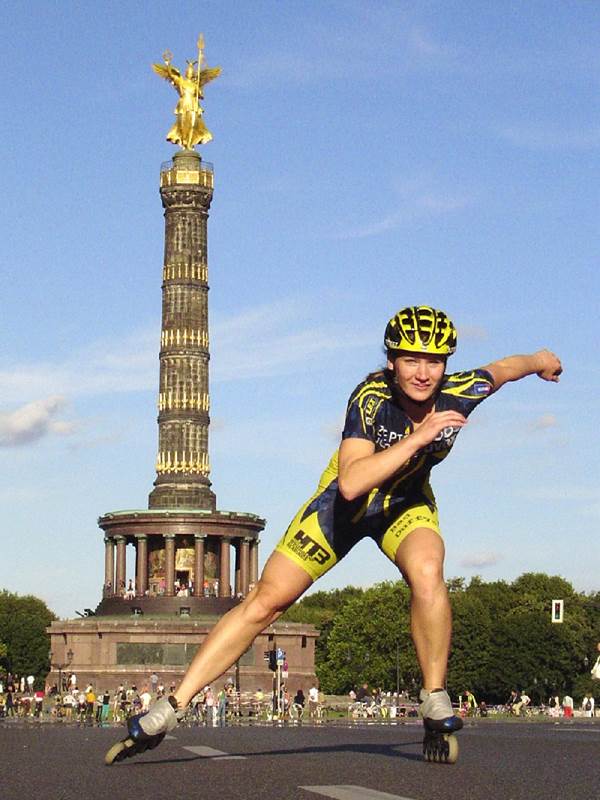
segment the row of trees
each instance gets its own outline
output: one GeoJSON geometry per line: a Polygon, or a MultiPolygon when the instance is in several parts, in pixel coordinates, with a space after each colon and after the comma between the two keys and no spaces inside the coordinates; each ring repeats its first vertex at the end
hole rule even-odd
{"type": "MultiPolygon", "coordinates": [[[[447,582],[454,616],[453,644],[448,673],[448,688],[454,696],[467,688],[490,703],[504,702],[512,689],[525,690],[535,702],[545,701],[551,693],[570,694],[577,699],[591,690],[600,701],[600,682],[591,682],[590,670],[596,655],[596,643],[600,641],[600,592],[592,594],[577,593],[564,578],[528,572],[510,583],[504,581],[486,582],[473,578],[468,585],[460,578],[447,582]],[[551,600],[564,599],[564,623],[551,623],[551,600]]],[[[316,652],[316,671],[324,692],[345,695],[354,685],[366,681],[372,686],[415,690],[420,684],[420,674],[410,636],[410,593],[404,582],[385,582],[366,589],[351,587],[308,595],[285,613],[284,620],[314,624],[320,631],[316,652]]],[[[32,674],[42,682],[49,669],[49,640],[45,630],[56,617],[39,598],[0,591],[0,671],[10,671],[15,675],[32,674]]]]}
{"type": "MultiPolygon", "coordinates": [[[[504,703],[512,689],[526,690],[535,702],[546,701],[550,694],[571,694],[577,699],[590,690],[600,699],[600,683],[591,681],[590,670],[596,655],[596,644],[600,639],[600,593],[590,594],[578,593],[564,578],[529,572],[510,583],[504,581],[484,582],[477,576],[467,585],[461,577],[448,582],[454,621],[453,641],[448,673],[448,689],[454,696],[467,688],[490,703],[504,703]],[[564,623],[551,623],[551,603],[553,599],[564,599],[564,623]]],[[[322,632],[317,644],[316,667],[321,686],[326,693],[344,694],[357,684],[366,681],[372,686],[415,690],[420,684],[420,674],[410,636],[410,592],[403,582],[385,582],[366,589],[352,587],[309,595],[287,611],[284,620],[315,624],[322,632]]]]}
{"type": "Polygon", "coordinates": [[[14,675],[34,675],[37,684],[42,686],[49,669],[49,638],[45,630],[56,617],[42,600],[30,595],[22,596],[4,590],[0,592],[0,672],[10,672],[14,675]]]}

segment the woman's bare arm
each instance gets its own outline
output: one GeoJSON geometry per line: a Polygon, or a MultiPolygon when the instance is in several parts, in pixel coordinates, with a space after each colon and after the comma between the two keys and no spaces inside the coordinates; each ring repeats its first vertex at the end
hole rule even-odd
{"type": "Polygon", "coordinates": [[[343,497],[348,500],[352,500],[378,486],[399,470],[417,451],[431,442],[446,427],[462,428],[466,423],[466,418],[457,411],[450,410],[434,413],[412,433],[385,449],[376,453],[373,441],[359,438],[349,438],[342,441],[339,452],[339,463],[338,486],[343,497]]]}
{"type": "Polygon", "coordinates": [[[483,368],[491,374],[494,382],[494,392],[506,383],[519,380],[529,375],[536,374],[542,379],[547,381],[558,382],[562,369],[560,359],[551,351],[544,349],[529,355],[517,355],[509,356],[491,363],[483,368]]]}

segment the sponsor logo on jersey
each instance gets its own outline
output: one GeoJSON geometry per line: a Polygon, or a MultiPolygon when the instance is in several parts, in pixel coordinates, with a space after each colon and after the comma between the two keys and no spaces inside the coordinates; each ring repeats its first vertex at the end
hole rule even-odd
{"type": "Polygon", "coordinates": [[[460,429],[451,427],[446,427],[439,433],[431,443],[423,448],[420,452],[424,453],[439,452],[443,450],[450,450],[454,443],[460,429]]]}
{"type": "Polygon", "coordinates": [[[331,554],[322,546],[303,531],[301,530],[296,533],[294,537],[286,542],[287,547],[304,560],[312,560],[321,565],[325,564],[331,558],[331,554]]]}
{"type": "Polygon", "coordinates": [[[396,442],[404,438],[405,433],[397,431],[390,431],[382,424],[380,424],[377,429],[376,436],[376,446],[382,449],[388,448],[396,442]]]}
{"type": "MultiPolygon", "coordinates": [[[[432,442],[419,450],[411,460],[414,460],[419,454],[437,452],[444,450],[450,450],[454,443],[460,429],[452,427],[447,427],[440,431],[432,442]]],[[[382,449],[388,448],[408,434],[408,432],[389,431],[384,425],[379,425],[376,434],[376,446],[382,449]]]]}
{"type": "Polygon", "coordinates": [[[365,415],[369,422],[371,422],[374,416],[378,402],[377,398],[371,397],[367,399],[367,400],[364,406],[364,411],[365,415]]]}

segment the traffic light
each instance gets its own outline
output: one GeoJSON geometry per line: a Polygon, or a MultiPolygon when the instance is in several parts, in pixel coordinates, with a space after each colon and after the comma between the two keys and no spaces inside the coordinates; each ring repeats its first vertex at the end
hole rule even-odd
{"type": "Polygon", "coordinates": [[[564,611],[564,602],[562,599],[558,600],[554,599],[556,600],[552,600],[552,604],[551,619],[552,623],[563,623],[564,611]]]}
{"type": "Polygon", "coordinates": [[[277,670],[277,651],[274,649],[269,651],[269,660],[268,664],[270,670],[275,671],[277,670]]]}

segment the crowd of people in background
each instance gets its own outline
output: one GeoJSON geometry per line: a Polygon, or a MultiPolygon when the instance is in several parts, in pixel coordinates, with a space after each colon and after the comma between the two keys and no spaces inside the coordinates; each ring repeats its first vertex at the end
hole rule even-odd
{"type": "MultiPolygon", "coordinates": [[[[34,690],[34,676],[19,678],[9,674],[0,681],[0,718],[28,718],[32,717],[90,724],[108,724],[124,722],[129,716],[147,711],[152,703],[175,690],[175,684],[166,685],[154,671],[145,684],[139,685],[122,683],[113,689],[96,687],[89,683],[79,685],[77,676],[73,673],[62,676],[62,687],[56,685],[34,690]]],[[[189,723],[223,726],[234,717],[242,716],[259,718],[287,717],[293,705],[304,708],[305,699],[301,688],[292,698],[285,683],[281,683],[279,700],[273,692],[264,693],[261,688],[251,693],[236,691],[233,680],[228,680],[218,688],[206,686],[193,698],[188,711],[189,723]]],[[[317,700],[322,698],[314,686],[310,689],[311,705],[314,692],[317,700]]]]}
{"type": "MultiPolygon", "coordinates": [[[[130,715],[146,711],[154,701],[175,690],[175,684],[166,685],[155,671],[142,685],[120,683],[116,688],[96,687],[89,683],[79,685],[76,673],[63,674],[60,689],[57,685],[40,688],[33,675],[14,676],[10,673],[0,678],[0,719],[21,718],[52,719],[99,725],[124,722],[130,715]]],[[[326,704],[325,696],[316,683],[311,684],[306,696],[301,686],[294,693],[283,681],[279,688],[279,697],[275,691],[238,692],[232,679],[217,687],[206,686],[193,697],[188,713],[189,723],[224,727],[230,720],[242,718],[321,721],[326,704]]],[[[596,717],[595,700],[592,693],[586,693],[578,703],[568,694],[551,693],[547,700],[534,708],[530,697],[523,691],[513,690],[503,705],[488,706],[484,700],[478,701],[471,690],[465,689],[456,699],[457,712],[464,717],[485,717],[491,714],[505,713],[515,716],[528,716],[535,711],[555,718],[596,717]]],[[[372,688],[365,682],[349,693],[346,704],[348,716],[355,719],[367,718],[394,719],[418,715],[418,703],[405,691],[385,691],[380,687],[372,688]]]]}
{"type": "MultiPolygon", "coordinates": [[[[567,694],[560,698],[558,694],[552,693],[546,701],[534,706],[531,699],[525,691],[513,690],[504,704],[488,705],[485,700],[477,700],[472,690],[464,689],[453,704],[456,709],[456,713],[463,717],[477,717],[484,718],[490,715],[507,714],[514,716],[526,717],[534,713],[557,717],[572,718],[576,716],[591,718],[595,717],[595,701],[592,693],[586,693],[578,705],[571,696],[567,694]]],[[[388,719],[418,715],[417,702],[411,698],[408,691],[383,692],[381,688],[370,688],[366,682],[358,688],[350,691],[348,710],[349,716],[358,719],[365,717],[388,719]]]]}

